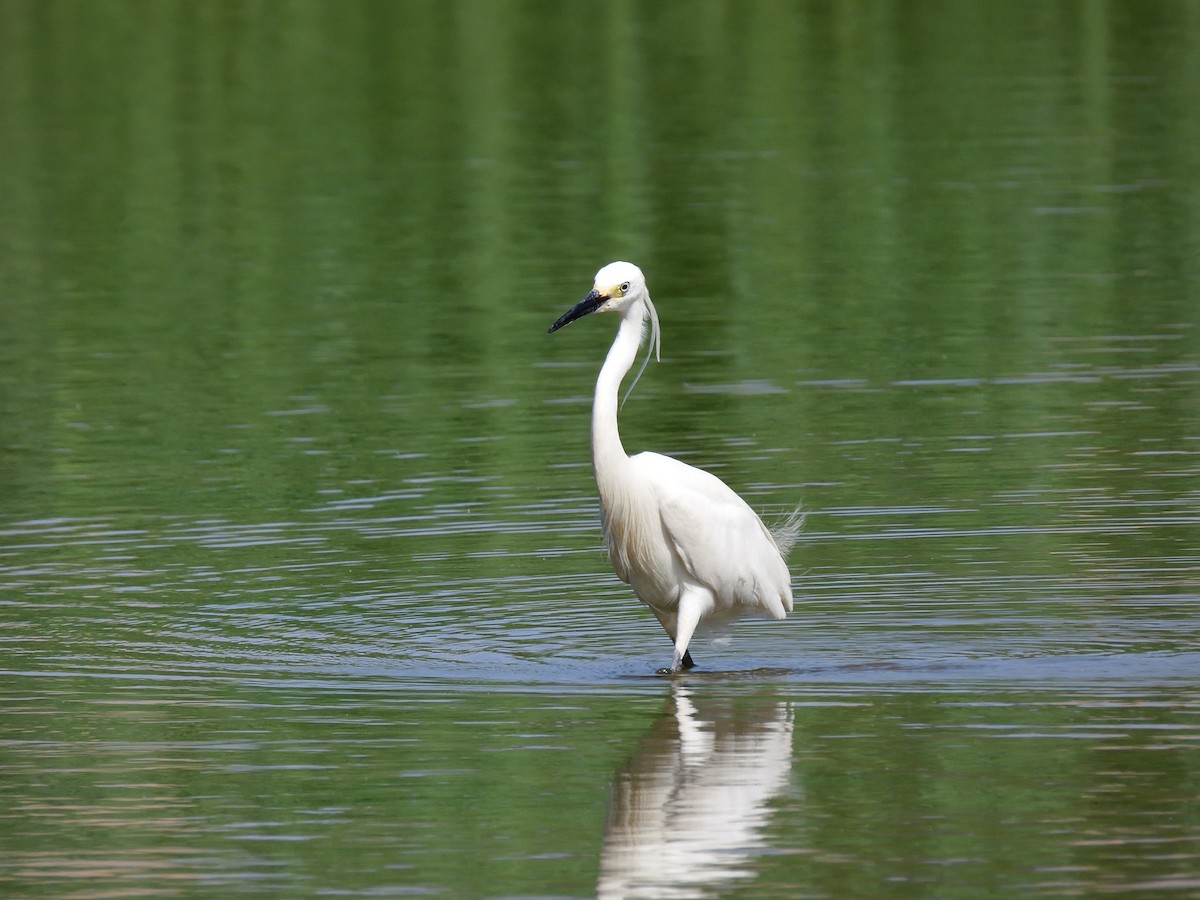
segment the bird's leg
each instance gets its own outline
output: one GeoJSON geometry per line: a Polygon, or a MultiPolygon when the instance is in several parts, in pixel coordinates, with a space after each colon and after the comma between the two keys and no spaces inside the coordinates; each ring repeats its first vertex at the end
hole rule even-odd
{"type": "Polygon", "coordinates": [[[671,666],[658,669],[656,674],[676,674],[685,669],[693,668],[695,664],[688,649],[688,645],[706,607],[705,603],[693,593],[685,593],[680,600],[676,619],[675,649],[671,666]]]}
{"type": "Polygon", "coordinates": [[[680,660],[677,651],[673,659],[672,667],[662,667],[656,670],[656,674],[665,675],[677,674],[681,671],[688,671],[696,666],[689,650],[685,652],[680,660]]]}
{"type": "Polygon", "coordinates": [[[677,650],[674,655],[671,666],[667,667],[661,667],[656,670],[656,674],[661,675],[673,675],[678,674],[684,669],[683,662],[677,650]]]}

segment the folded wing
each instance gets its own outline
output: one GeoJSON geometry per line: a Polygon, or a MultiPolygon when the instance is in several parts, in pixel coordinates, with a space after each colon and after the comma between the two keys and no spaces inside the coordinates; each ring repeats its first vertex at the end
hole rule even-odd
{"type": "Polygon", "coordinates": [[[731,489],[712,474],[658,453],[641,453],[631,460],[648,476],[645,481],[656,492],[663,531],[687,577],[711,591],[718,607],[740,607],[781,619],[793,608],[788,569],[772,536],[756,513],[731,489]]]}

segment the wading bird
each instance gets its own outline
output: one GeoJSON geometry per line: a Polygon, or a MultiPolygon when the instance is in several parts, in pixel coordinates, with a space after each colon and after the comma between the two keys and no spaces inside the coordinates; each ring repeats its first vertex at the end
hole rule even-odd
{"type": "Polygon", "coordinates": [[[786,557],[801,524],[796,515],[772,534],[743,499],[713,474],[652,451],[627,457],[620,438],[617,419],[619,385],[635,360],[648,317],[650,346],[626,398],[648,363],[651,352],[658,358],[660,345],[659,322],[641,270],[630,262],[610,262],[597,273],[592,291],[548,328],[549,334],[593,312],[617,312],[620,316],[619,330],[597,378],[591,428],[593,468],[598,491],[606,546],[614,571],[653,612],[675,645],[671,666],[657,670],[659,674],[676,674],[695,665],[687,646],[699,624],[722,624],[744,613],[759,613],[781,620],[794,608],[786,557]]]}

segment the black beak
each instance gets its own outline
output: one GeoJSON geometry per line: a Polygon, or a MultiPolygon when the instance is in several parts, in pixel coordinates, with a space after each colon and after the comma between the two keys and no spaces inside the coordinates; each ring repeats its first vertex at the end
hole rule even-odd
{"type": "Polygon", "coordinates": [[[593,289],[589,294],[564,314],[550,326],[547,333],[552,333],[572,322],[595,311],[610,298],[593,289]]]}

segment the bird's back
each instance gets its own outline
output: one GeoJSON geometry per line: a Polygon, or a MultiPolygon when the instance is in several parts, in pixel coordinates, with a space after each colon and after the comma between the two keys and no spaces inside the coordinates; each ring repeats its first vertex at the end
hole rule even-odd
{"type": "MultiPolygon", "coordinates": [[[[644,496],[638,506],[656,512],[658,521],[658,565],[661,569],[668,553],[679,588],[687,581],[711,591],[717,612],[758,611],[781,620],[793,608],[789,571],[771,534],[747,503],[715,475],[659,453],[645,452],[629,458],[644,496]]],[[[636,587],[637,570],[623,576],[636,587]]],[[[638,558],[630,557],[630,565],[636,570],[638,558]]],[[[660,579],[667,573],[658,572],[651,575],[660,579]]],[[[655,605],[651,598],[642,597],[646,602],[655,605]]]]}

